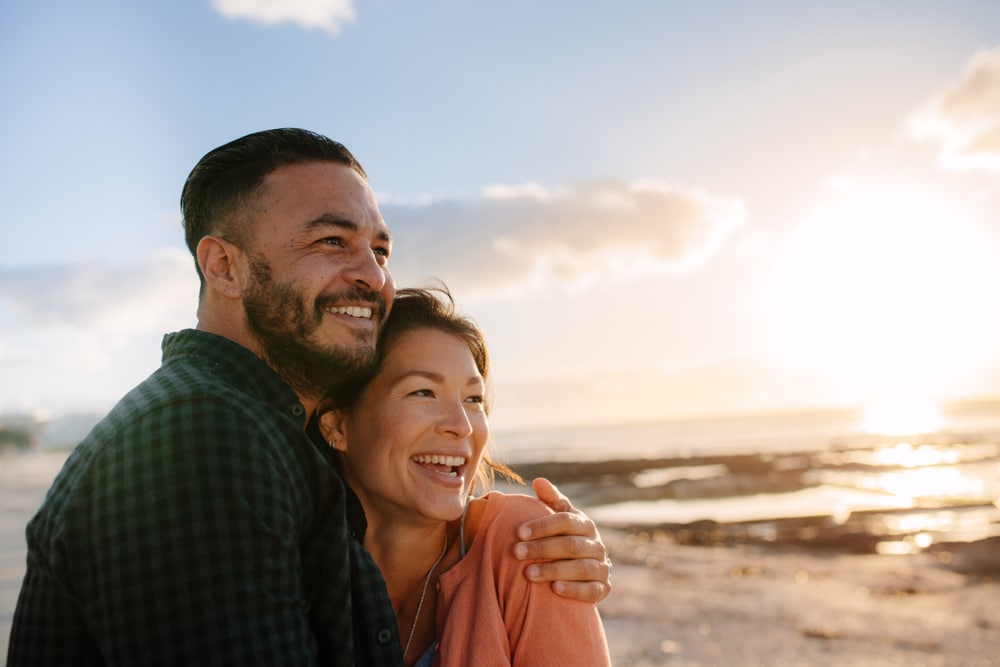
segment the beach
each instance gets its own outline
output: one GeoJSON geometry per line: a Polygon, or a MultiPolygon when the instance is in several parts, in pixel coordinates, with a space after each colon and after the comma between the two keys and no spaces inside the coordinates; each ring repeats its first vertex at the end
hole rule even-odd
{"type": "MultiPolygon", "coordinates": [[[[793,517],[767,522],[771,530],[760,531],[761,520],[672,522],[648,516],[641,522],[621,521],[621,512],[606,511],[617,503],[678,494],[677,478],[658,486],[655,494],[635,486],[636,475],[622,470],[664,464],[663,470],[722,465],[718,462],[685,459],[686,467],[673,460],[590,463],[585,469],[548,464],[522,467],[525,473],[546,473],[595,517],[610,517],[598,523],[613,560],[613,594],[600,605],[615,666],[656,665],[897,665],[956,666],[1000,664],[1000,543],[993,537],[954,542],[940,541],[912,553],[878,554],[876,541],[859,537],[871,521],[843,519],[833,531],[818,530],[823,518],[793,517]]],[[[37,507],[65,452],[4,453],[0,463],[0,650],[5,658],[10,624],[24,568],[24,526],[37,507]]],[[[772,487],[787,488],[787,480],[776,478],[747,458],[730,462],[737,471],[754,469],[772,487]]],[[[906,536],[882,534],[878,543],[906,544],[906,536]]],[[[791,466],[780,457],[767,462],[785,471],[791,466]]],[[[687,478],[682,486],[690,499],[693,481],[687,478]]],[[[726,476],[745,487],[737,472],[726,476]]]]}
{"type": "Polygon", "coordinates": [[[681,666],[730,665],[791,666],[860,665],[963,666],[1000,664],[1000,577],[954,571],[930,553],[898,556],[809,552],[786,547],[678,545],[665,534],[633,533],[605,528],[601,534],[609,546],[614,565],[612,594],[600,607],[616,667],[664,665],[681,666]]]}

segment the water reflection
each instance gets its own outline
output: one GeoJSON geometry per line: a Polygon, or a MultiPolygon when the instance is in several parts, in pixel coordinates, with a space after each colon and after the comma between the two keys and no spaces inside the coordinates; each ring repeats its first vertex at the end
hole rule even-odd
{"type": "Polygon", "coordinates": [[[703,529],[700,540],[727,539],[773,542],[786,541],[879,553],[916,553],[943,542],[976,541],[1000,534],[1000,443],[989,440],[952,442],[945,435],[935,434],[902,442],[860,438],[821,451],[709,457],[642,471],[631,478],[644,499],[593,507],[594,518],[611,523],[677,525],[687,537],[703,529]]]}

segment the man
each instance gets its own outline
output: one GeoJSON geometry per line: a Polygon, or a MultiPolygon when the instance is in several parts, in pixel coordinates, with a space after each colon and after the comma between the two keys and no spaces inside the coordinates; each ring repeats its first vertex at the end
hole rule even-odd
{"type": "MultiPolygon", "coordinates": [[[[303,429],[324,390],[363,371],[372,361],[377,329],[395,292],[387,264],[392,242],[363,169],[343,145],[304,130],[282,129],[251,134],[208,153],[189,174],[181,199],[186,235],[201,281],[197,328],[165,336],[162,367],[125,397],[70,456],[28,529],[28,566],[12,628],[8,664],[233,665],[402,664],[396,624],[383,583],[370,557],[351,546],[350,532],[365,529],[356,501],[303,429]]],[[[595,527],[552,488],[544,487],[545,500],[565,511],[521,530],[541,539],[519,545],[523,558],[578,559],[534,565],[539,581],[553,581],[567,596],[597,601],[607,594],[608,567],[595,527]]]]}

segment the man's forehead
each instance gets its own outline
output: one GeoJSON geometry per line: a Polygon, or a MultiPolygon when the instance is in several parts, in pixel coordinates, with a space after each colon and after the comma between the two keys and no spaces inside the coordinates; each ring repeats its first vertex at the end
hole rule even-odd
{"type": "Polygon", "coordinates": [[[261,185],[261,203],[282,202],[310,209],[310,219],[319,222],[326,220],[338,220],[354,224],[357,231],[361,231],[361,227],[370,227],[377,238],[391,242],[391,233],[379,210],[376,198],[365,177],[347,165],[330,161],[310,161],[279,166],[266,175],[261,185]]]}
{"type": "Polygon", "coordinates": [[[296,189],[307,184],[311,187],[319,185],[327,187],[352,188],[372,192],[366,178],[348,165],[333,161],[312,160],[279,165],[266,174],[262,184],[273,189],[288,188],[296,189]]]}

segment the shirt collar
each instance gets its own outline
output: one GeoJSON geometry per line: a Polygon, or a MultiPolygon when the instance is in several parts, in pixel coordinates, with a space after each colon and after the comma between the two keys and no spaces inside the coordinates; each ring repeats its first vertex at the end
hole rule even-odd
{"type": "Polygon", "coordinates": [[[165,335],[162,342],[163,365],[184,359],[197,358],[200,366],[208,372],[221,376],[227,382],[238,385],[246,392],[288,413],[299,421],[304,421],[305,409],[294,390],[262,359],[245,347],[225,337],[199,330],[188,329],[165,335]]]}

